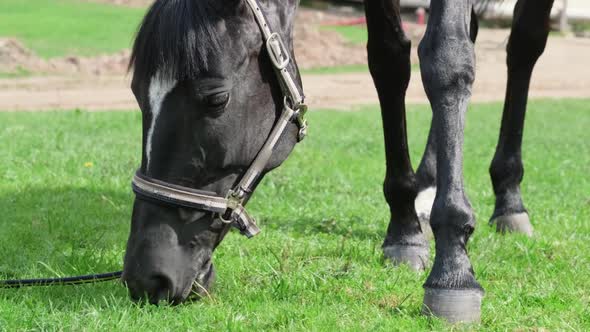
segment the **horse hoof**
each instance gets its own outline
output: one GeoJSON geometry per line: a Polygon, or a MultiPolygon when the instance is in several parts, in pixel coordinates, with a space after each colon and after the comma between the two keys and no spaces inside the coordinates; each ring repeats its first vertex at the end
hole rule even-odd
{"type": "Polygon", "coordinates": [[[450,323],[476,323],[480,322],[481,316],[481,303],[483,296],[483,291],[476,289],[461,289],[457,290],[449,289],[443,289],[425,288],[425,292],[422,313],[425,315],[438,317],[444,319],[450,323]]]}
{"type": "Polygon", "coordinates": [[[400,245],[390,245],[383,248],[384,256],[388,259],[395,265],[407,264],[413,271],[423,271],[427,268],[429,260],[429,248],[426,246],[400,245]]]}
{"type": "Polygon", "coordinates": [[[525,212],[494,218],[491,222],[491,224],[496,224],[496,231],[500,233],[512,232],[513,233],[521,233],[526,235],[530,237],[533,235],[533,228],[530,222],[529,215],[525,212]]]}

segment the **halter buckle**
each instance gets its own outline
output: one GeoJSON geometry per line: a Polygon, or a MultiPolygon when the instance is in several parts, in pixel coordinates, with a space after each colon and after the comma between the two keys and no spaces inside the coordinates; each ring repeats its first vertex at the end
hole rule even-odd
{"type": "Polygon", "coordinates": [[[282,39],[278,33],[274,32],[267,38],[266,45],[269,56],[274,67],[278,70],[282,70],[286,68],[290,62],[290,58],[289,53],[282,39]]]}
{"type": "Polygon", "coordinates": [[[241,205],[232,212],[232,219],[234,219],[236,226],[242,235],[246,236],[247,238],[251,238],[255,236],[261,232],[255,221],[255,219],[250,216],[242,205],[241,205]]]}
{"type": "Polygon", "coordinates": [[[219,219],[226,224],[231,224],[240,231],[241,234],[249,238],[251,238],[260,233],[260,230],[256,223],[255,219],[248,214],[243,205],[244,192],[240,188],[229,190],[226,197],[227,205],[227,211],[223,214],[219,214],[219,219]]]}

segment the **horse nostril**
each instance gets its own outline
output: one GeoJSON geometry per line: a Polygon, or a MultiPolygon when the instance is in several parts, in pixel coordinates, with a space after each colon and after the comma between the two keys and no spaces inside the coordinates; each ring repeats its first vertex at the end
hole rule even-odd
{"type": "Polygon", "coordinates": [[[142,298],[142,294],[140,290],[139,291],[139,286],[137,282],[134,280],[130,280],[125,277],[124,279],[123,277],[123,281],[125,285],[128,289],[129,291],[129,295],[133,301],[140,301],[142,298]]]}
{"type": "Polygon", "coordinates": [[[175,296],[174,291],[174,285],[171,279],[164,275],[158,274],[149,278],[147,285],[146,290],[149,296],[149,300],[151,304],[157,304],[162,300],[171,302],[175,296]]]}
{"type": "Polygon", "coordinates": [[[205,267],[209,267],[209,266],[211,263],[211,258],[209,258],[204,261],[202,266],[205,267]]]}

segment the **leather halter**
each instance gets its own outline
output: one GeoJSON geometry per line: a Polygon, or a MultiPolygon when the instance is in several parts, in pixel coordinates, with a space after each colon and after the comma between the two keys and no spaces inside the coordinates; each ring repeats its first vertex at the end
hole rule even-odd
{"type": "Polygon", "coordinates": [[[305,137],[307,130],[307,122],[304,117],[308,107],[304,104],[304,96],[295,82],[288,69],[291,60],[288,51],[279,34],[271,30],[257,0],[245,0],[251,9],[264,38],[267,51],[270,58],[284,95],[284,101],[283,110],[270,135],[250,166],[242,176],[237,185],[224,196],[220,196],[214,193],[176,185],[145,176],[138,170],[132,181],[132,188],[137,197],[157,202],[212,212],[225,223],[230,224],[239,229],[241,233],[249,238],[257,235],[260,231],[254,219],[246,211],[244,206],[254,189],[254,185],[266,167],[276,145],[290,122],[295,121],[299,128],[298,137],[298,143],[305,137]]]}

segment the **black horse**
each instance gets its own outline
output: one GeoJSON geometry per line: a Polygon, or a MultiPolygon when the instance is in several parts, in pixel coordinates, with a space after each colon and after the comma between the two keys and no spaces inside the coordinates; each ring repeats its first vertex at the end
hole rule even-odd
{"type": "MultiPolygon", "coordinates": [[[[147,296],[153,304],[163,299],[178,303],[185,300],[192,291],[202,292],[210,286],[215,274],[211,260],[213,253],[233,224],[249,237],[258,231],[243,207],[264,174],[283,163],[301,136],[304,128],[300,77],[293,53],[292,34],[298,0],[157,0],[149,10],[138,32],[132,55],[133,77],[132,88],[143,114],[143,161],[133,184],[136,193],[123,277],[134,300],[147,296]]],[[[476,280],[466,249],[467,242],[474,229],[475,217],[464,190],[462,170],[464,120],[475,75],[474,44],[478,28],[472,0],[433,0],[427,30],[419,49],[422,78],[434,114],[423,160],[415,174],[410,161],[406,136],[405,93],[410,77],[410,45],[401,28],[399,0],[365,0],[369,38],[367,47],[370,71],[379,95],[384,129],[387,169],[383,190],[392,215],[383,246],[384,254],[395,263],[406,263],[417,269],[427,269],[429,248],[420,219],[429,220],[436,242],[436,253],[433,267],[425,284],[424,311],[452,321],[475,321],[479,319],[483,289],[476,280]]],[[[518,231],[531,234],[532,230],[519,188],[523,175],[521,145],[529,82],[534,65],[544,49],[549,31],[549,14],[554,0],[519,0],[515,10],[513,28],[508,46],[508,84],[499,143],[490,168],[497,204],[492,219],[499,231],[518,231]]]]}

